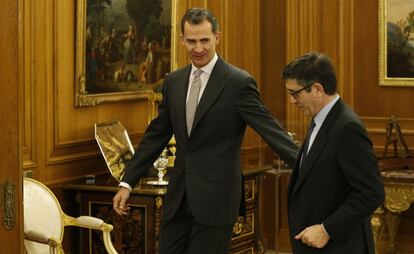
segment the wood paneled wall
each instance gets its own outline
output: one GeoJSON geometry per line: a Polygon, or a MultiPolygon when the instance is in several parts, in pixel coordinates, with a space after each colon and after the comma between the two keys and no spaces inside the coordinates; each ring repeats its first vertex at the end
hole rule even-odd
{"type": "MultiPolygon", "coordinates": [[[[142,136],[147,124],[148,105],[146,100],[118,102],[78,108],[74,106],[75,82],[75,47],[76,1],[65,1],[51,0],[45,1],[23,0],[24,6],[28,11],[23,14],[24,31],[20,39],[24,42],[22,59],[24,75],[24,119],[23,148],[24,170],[33,170],[34,177],[48,184],[58,184],[84,175],[103,171],[106,167],[94,139],[94,123],[118,119],[126,127],[136,144],[142,136]]],[[[260,37],[260,1],[248,1],[230,0],[222,1],[190,0],[188,1],[174,1],[176,12],[175,24],[177,32],[174,36],[177,47],[175,65],[181,67],[188,63],[187,55],[181,46],[180,35],[180,18],[188,7],[200,6],[213,10],[218,18],[222,34],[222,40],[218,50],[219,54],[233,64],[247,70],[260,81],[261,76],[260,37]],[[245,23],[246,17],[251,22],[245,23]]],[[[250,164],[259,162],[259,137],[249,129],[243,144],[244,164],[250,164]]]]}
{"type": "MultiPolygon", "coordinates": [[[[289,1],[279,0],[287,5],[286,14],[286,62],[311,50],[323,52],[330,56],[336,68],[338,79],[339,92],[344,99],[362,118],[374,143],[377,152],[382,150],[385,140],[385,127],[389,117],[393,115],[400,119],[402,129],[410,149],[414,151],[414,113],[410,100],[414,95],[414,89],[407,87],[389,87],[379,86],[378,77],[378,0],[357,1],[353,0],[339,0],[333,1],[313,0],[307,1],[293,0],[289,1]]],[[[286,101],[288,128],[303,137],[308,120],[288,100],[286,101]]]]}
{"type": "MultiPolygon", "coordinates": [[[[287,15],[286,24],[287,28],[286,35],[287,46],[286,47],[287,57],[286,61],[288,62],[305,53],[311,51],[320,51],[330,56],[336,68],[338,81],[338,88],[342,97],[352,106],[353,101],[353,97],[352,93],[354,84],[353,77],[353,17],[353,0],[341,1],[330,1],[314,0],[308,1],[292,0],[287,2],[287,15]]],[[[289,130],[297,133],[301,141],[305,133],[308,120],[296,106],[292,104],[287,99],[287,118],[289,130]]]]}
{"type": "MultiPolygon", "coordinates": [[[[384,142],[385,126],[389,116],[394,115],[398,118],[410,149],[414,152],[414,113],[410,99],[414,94],[414,88],[382,87],[378,86],[378,0],[328,0],[274,0],[173,0],[177,10],[175,24],[177,31],[173,36],[177,44],[176,56],[173,60],[179,68],[188,63],[186,53],[181,46],[179,25],[181,17],[187,8],[196,6],[210,8],[218,18],[223,38],[218,48],[219,54],[229,62],[246,70],[256,77],[264,102],[278,119],[302,140],[308,120],[290,103],[280,76],[283,66],[290,60],[311,50],[317,50],[330,55],[336,67],[341,97],[362,117],[374,142],[376,151],[381,151],[384,142]]],[[[22,16],[23,28],[18,40],[22,42],[22,78],[24,86],[23,131],[22,135],[24,170],[34,170],[34,177],[48,184],[60,184],[83,175],[103,171],[106,167],[94,139],[93,123],[119,119],[128,130],[135,143],[139,141],[147,125],[147,104],[146,100],[111,103],[79,108],[74,107],[75,67],[75,5],[76,1],[49,0],[45,1],[21,0],[25,10],[22,16]]],[[[263,151],[269,152],[256,133],[248,129],[243,144],[243,164],[263,163],[263,151]]]]}

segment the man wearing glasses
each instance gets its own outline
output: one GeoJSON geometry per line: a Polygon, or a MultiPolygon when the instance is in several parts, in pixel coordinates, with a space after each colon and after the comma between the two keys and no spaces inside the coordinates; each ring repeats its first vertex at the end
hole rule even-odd
{"type": "Polygon", "coordinates": [[[287,65],[283,71],[283,78],[287,89],[290,95],[290,101],[299,107],[304,113],[312,118],[307,135],[304,141],[288,187],[288,208],[290,235],[294,253],[357,254],[375,254],[375,249],[370,222],[370,216],[383,201],[384,197],[384,189],[380,178],[378,165],[372,149],[372,144],[362,123],[359,118],[344,102],[338,94],[336,85],[337,81],[333,65],[326,55],[316,52],[310,52],[296,59],[287,65]]]}

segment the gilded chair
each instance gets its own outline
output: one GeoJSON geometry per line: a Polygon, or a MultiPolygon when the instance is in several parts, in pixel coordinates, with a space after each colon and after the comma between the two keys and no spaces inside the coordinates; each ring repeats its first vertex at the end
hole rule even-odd
{"type": "Polygon", "coordinates": [[[117,253],[111,242],[110,236],[113,226],[105,223],[100,219],[88,216],[82,216],[75,218],[69,216],[64,213],[56,197],[45,185],[35,180],[28,178],[24,178],[24,196],[23,200],[24,204],[24,231],[25,237],[24,246],[28,254],[43,254],[48,253],[59,254],[64,253],[62,246],[63,235],[65,226],[74,226],[102,231],[105,248],[109,254],[117,254],[117,253]]]}

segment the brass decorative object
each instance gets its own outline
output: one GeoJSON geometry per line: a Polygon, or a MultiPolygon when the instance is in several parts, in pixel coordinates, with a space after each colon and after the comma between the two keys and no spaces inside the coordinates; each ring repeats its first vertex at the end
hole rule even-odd
{"type": "Polygon", "coordinates": [[[162,94],[160,93],[150,93],[148,97],[148,125],[157,115],[157,111],[158,105],[162,100],[162,94]]]}
{"type": "Polygon", "coordinates": [[[171,168],[174,166],[174,162],[176,157],[175,155],[176,151],[176,141],[174,136],[173,136],[170,141],[167,147],[168,147],[168,149],[171,154],[171,155],[168,156],[168,162],[167,166],[171,168]]]}
{"type": "Polygon", "coordinates": [[[240,216],[239,216],[234,226],[233,227],[233,235],[235,236],[240,235],[241,231],[242,233],[243,228],[243,224],[244,218],[240,216]]]}
{"type": "Polygon", "coordinates": [[[7,180],[4,184],[3,189],[3,224],[6,229],[9,230],[13,229],[16,223],[16,199],[15,186],[12,182],[7,180]]]}
{"type": "Polygon", "coordinates": [[[124,174],[125,167],[127,162],[131,159],[134,153],[134,150],[130,140],[127,132],[123,125],[118,121],[111,121],[109,122],[95,124],[95,137],[102,153],[104,157],[106,163],[112,175],[117,181],[121,181],[124,174]]]}
{"type": "Polygon", "coordinates": [[[160,186],[168,185],[168,181],[164,180],[163,178],[166,173],[167,163],[168,165],[167,149],[165,148],[160,155],[158,159],[154,162],[154,166],[158,171],[158,180],[153,180],[147,181],[148,186],[149,185],[153,185],[160,186]]]}
{"type": "Polygon", "coordinates": [[[374,213],[372,216],[371,221],[371,226],[373,231],[373,235],[375,246],[378,246],[379,239],[382,234],[384,226],[383,218],[384,210],[382,207],[379,207],[374,213]]]}
{"type": "MultiPolygon", "coordinates": [[[[127,162],[131,159],[134,153],[134,149],[127,132],[123,125],[118,121],[117,120],[95,124],[95,137],[108,168],[112,176],[119,182],[122,180],[127,162]]],[[[160,186],[169,184],[163,178],[166,173],[167,167],[174,167],[175,151],[175,139],[172,140],[154,164],[154,166],[158,171],[158,181],[149,181],[149,185],[158,185],[160,186]],[[167,155],[169,151],[173,155],[167,155]]]]}
{"type": "Polygon", "coordinates": [[[378,247],[378,242],[381,238],[381,235],[384,230],[384,226],[388,228],[388,232],[389,240],[387,253],[398,253],[398,249],[395,241],[397,234],[399,225],[401,221],[401,217],[404,212],[407,211],[414,202],[414,170],[401,169],[399,170],[392,170],[382,171],[381,174],[384,182],[385,192],[385,200],[382,208],[377,209],[372,218],[371,223],[374,233],[374,239],[378,247]]]}
{"type": "Polygon", "coordinates": [[[384,148],[383,156],[383,160],[387,158],[388,148],[388,146],[392,144],[393,146],[393,157],[398,157],[406,159],[410,156],[410,152],[402,135],[400,126],[397,120],[394,116],[391,116],[386,127],[386,140],[384,148]]]}

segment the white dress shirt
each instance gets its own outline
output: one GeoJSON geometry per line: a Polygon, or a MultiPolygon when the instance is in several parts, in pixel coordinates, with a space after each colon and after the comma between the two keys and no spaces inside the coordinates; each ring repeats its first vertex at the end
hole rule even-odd
{"type": "Polygon", "coordinates": [[[314,117],[315,126],[311,134],[309,141],[308,150],[305,152],[308,153],[315,139],[318,132],[322,125],[328,114],[331,110],[334,105],[339,99],[340,98],[338,94],[336,94],[334,99],[321,109],[314,117]]]}

